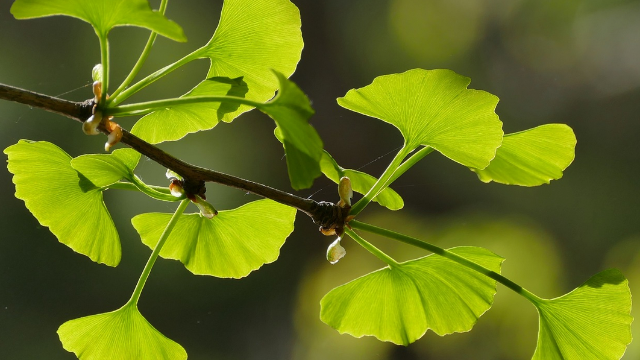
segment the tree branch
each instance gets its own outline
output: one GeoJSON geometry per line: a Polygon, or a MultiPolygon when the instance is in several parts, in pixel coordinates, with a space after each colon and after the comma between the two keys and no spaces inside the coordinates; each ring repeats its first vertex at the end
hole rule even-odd
{"type": "MultiPolygon", "coordinates": [[[[264,197],[295,208],[310,216],[315,223],[326,229],[344,226],[348,211],[330,202],[319,202],[294,195],[265,185],[187,163],[165,152],[156,146],[149,143],[124,130],[121,142],[122,142],[159,164],[181,175],[185,181],[185,190],[190,193],[204,195],[205,189],[204,182],[213,182],[232,187],[264,197]]],[[[21,103],[65,116],[82,123],[86,121],[92,114],[92,109],[95,103],[92,99],[82,102],[74,102],[6,85],[0,83],[0,99],[21,103]]],[[[102,125],[98,128],[104,133],[108,134],[107,130],[102,125]]]]}

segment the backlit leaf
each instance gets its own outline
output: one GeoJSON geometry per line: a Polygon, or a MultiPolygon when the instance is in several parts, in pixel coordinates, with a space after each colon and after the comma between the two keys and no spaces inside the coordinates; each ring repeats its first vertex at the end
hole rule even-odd
{"type": "Polygon", "coordinates": [[[373,83],[360,89],[352,89],[343,97],[338,99],[338,104],[350,110],[382,120],[396,126],[401,132],[409,149],[413,150],[421,145],[430,146],[449,158],[466,166],[481,169],[488,166],[502,140],[502,124],[495,112],[498,101],[496,96],[480,90],[467,89],[470,79],[449,70],[432,70],[414,69],[404,73],[381,76],[374,79],[373,83]]]}
{"type": "Polygon", "coordinates": [[[633,319],[630,314],[631,308],[631,295],[627,281],[617,269],[610,269],[596,274],[581,286],[564,296],[550,300],[542,299],[536,302],[540,318],[540,326],[537,346],[533,360],[584,360],[588,359],[609,360],[616,360],[621,358],[632,338],[630,325],[633,319]]]}
{"type": "MultiPolygon", "coordinates": [[[[236,111],[240,106],[230,103],[197,103],[156,111],[143,117],[132,127],[132,133],[149,142],[154,144],[162,142],[179,140],[187,134],[210,129],[216,126],[220,120],[232,121],[237,115],[236,111]]],[[[248,90],[247,86],[242,77],[234,79],[222,77],[213,77],[202,82],[182,97],[197,96],[227,96],[244,97],[248,90]]]]}
{"type": "MultiPolygon", "coordinates": [[[[242,76],[248,87],[247,99],[263,102],[271,98],[279,87],[279,81],[272,76],[272,69],[288,77],[295,71],[303,46],[300,14],[298,8],[288,0],[225,0],[218,26],[212,39],[201,50],[200,55],[211,59],[211,66],[207,77],[221,76],[235,78],[242,76]]],[[[236,115],[230,115],[223,120],[229,121],[241,113],[251,109],[246,106],[241,106],[236,115]]]]}
{"type": "Polygon", "coordinates": [[[11,12],[16,19],[27,19],[59,15],[71,16],[85,21],[91,24],[99,36],[105,36],[113,27],[126,25],[142,27],[156,32],[161,35],[177,41],[187,41],[179,25],[167,19],[161,14],[151,9],[147,0],[16,0],[11,7],[11,12]]]}
{"type": "Polygon", "coordinates": [[[48,227],[61,243],[65,244],[77,252],[86,255],[94,261],[115,267],[121,259],[121,248],[118,234],[110,215],[103,201],[102,193],[97,187],[71,167],[71,157],[56,145],[46,142],[37,142],[22,140],[18,144],[12,145],[3,151],[9,156],[8,165],[9,171],[14,174],[13,181],[16,186],[16,197],[25,201],[25,205],[41,224],[48,227]]]}
{"type": "MultiPolygon", "coordinates": [[[[233,210],[219,212],[217,216],[208,219],[198,214],[182,215],[162,249],[159,256],[170,259],[180,260],[188,270],[197,275],[208,275],[226,278],[241,278],[265,264],[275,261],[279,255],[280,248],[292,231],[296,213],[296,209],[268,200],[257,200],[233,210]]],[[[146,245],[153,249],[173,214],[150,213],[138,215],[132,219],[132,223],[146,245]]]]}
{"type": "Polygon", "coordinates": [[[134,176],[133,171],[137,165],[139,158],[139,153],[132,149],[119,149],[110,154],[98,154],[82,155],[71,160],[71,166],[89,180],[97,187],[104,187],[110,185],[123,179],[132,180],[134,176]]]}
{"type": "Polygon", "coordinates": [[[561,178],[564,170],[570,165],[575,156],[576,138],[571,128],[563,124],[548,124],[521,132],[505,135],[501,146],[497,151],[496,156],[484,170],[472,169],[483,182],[495,181],[502,184],[529,186],[537,186],[561,178]]]}
{"type": "MultiPolygon", "coordinates": [[[[183,96],[218,96],[223,95],[238,96],[258,102],[264,102],[272,98],[279,86],[279,80],[273,76],[272,69],[288,77],[295,71],[303,46],[300,15],[297,7],[288,0],[225,0],[217,29],[211,40],[194,55],[198,58],[209,58],[211,63],[207,78],[220,78],[242,79],[242,88],[236,89],[222,86],[205,81],[183,96]]],[[[220,111],[217,104],[201,103],[183,107],[177,107],[144,117],[141,121],[144,125],[136,125],[134,134],[154,143],[177,140],[189,133],[211,129],[220,121],[230,122],[241,114],[254,108],[247,105],[242,105],[220,111]]]]}
{"type": "MultiPolygon", "coordinates": [[[[357,337],[370,335],[382,340],[405,345],[412,343],[424,335],[429,328],[439,335],[469,331],[481,315],[491,307],[496,289],[495,281],[477,272],[438,255],[430,255],[422,258],[405,262],[394,268],[383,268],[338,287],[329,292],[321,301],[321,320],[342,333],[347,333],[357,337]]],[[[485,249],[474,247],[456,247],[448,250],[498,273],[503,259],[485,249]]]]}
{"type": "MultiPolygon", "coordinates": [[[[341,168],[328,152],[324,151],[320,164],[322,173],[337,184],[343,176],[349,177],[353,191],[363,194],[366,194],[373,186],[377,180],[374,176],[355,170],[341,168]]],[[[392,210],[398,210],[404,207],[404,203],[402,197],[392,189],[388,187],[372,200],[392,210]]]]}
{"type": "Polygon", "coordinates": [[[58,334],[65,350],[75,353],[80,360],[125,359],[148,360],[182,360],[187,359],[187,354],[183,347],[166,337],[153,327],[140,313],[135,305],[128,304],[112,312],[94,315],[68,321],[58,328],[58,334]]]}
{"type": "Polygon", "coordinates": [[[307,121],[314,113],[306,96],[294,83],[290,81],[282,74],[274,72],[280,83],[280,90],[275,98],[259,107],[259,109],[270,116],[276,123],[278,130],[277,138],[282,142],[284,147],[290,180],[293,188],[297,190],[311,187],[313,180],[321,175],[320,162],[323,152],[323,143],[316,131],[307,121]]]}

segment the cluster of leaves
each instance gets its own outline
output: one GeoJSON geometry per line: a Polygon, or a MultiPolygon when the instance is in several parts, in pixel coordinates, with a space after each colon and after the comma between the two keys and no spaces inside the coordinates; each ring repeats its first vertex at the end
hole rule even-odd
{"type": "MultiPolygon", "coordinates": [[[[373,200],[393,211],[403,208],[403,199],[388,186],[418,161],[434,150],[477,173],[481,181],[533,187],[561,177],[564,169],[573,161],[576,139],[569,126],[553,123],[505,136],[495,109],[499,98],[484,91],[468,89],[470,79],[449,70],[415,70],[377,77],[371,85],[349,91],[337,104],[348,109],[390,123],[402,133],[405,143],[380,178],[342,167],[323,148],[322,140],[307,120],[314,114],[306,95],[287,78],[295,71],[303,46],[298,9],[288,0],[225,0],[218,28],[210,41],[201,48],[130,86],[139,68],[138,63],[124,83],[107,98],[109,78],[108,33],[114,26],[133,25],[153,31],[139,63],[143,62],[157,34],[179,41],[186,40],[179,26],[163,16],[167,1],[162,1],[161,12],[151,10],[146,0],[49,0],[15,0],[11,12],[20,19],[57,15],[73,16],[91,24],[102,43],[102,96],[97,107],[107,116],[143,115],[131,132],[151,143],[179,140],[189,133],[212,129],[220,121],[230,122],[243,113],[257,107],[276,122],[275,136],[284,146],[292,188],[308,188],[321,173],[336,182],[349,176],[354,191],[365,194],[350,210],[354,217],[373,200]],[[205,80],[180,98],[121,105],[128,97],[186,63],[204,57],[212,62],[205,80]]],[[[119,236],[101,196],[108,189],[138,190],[161,201],[182,201],[175,214],[141,214],[131,219],[143,242],[154,251],[129,302],[116,311],[68,321],[57,330],[64,347],[82,359],[186,359],[186,350],[154,329],[137,310],[137,301],[156,257],[179,260],[194,274],[238,279],[277,259],[281,246],[292,231],[296,209],[270,200],[254,201],[236,209],[220,212],[211,219],[199,213],[183,214],[189,201],[172,195],[169,189],[146,185],[133,173],[141,155],[130,149],[119,149],[110,154],[83,155],[73,159],[55,144],[23,140],[5,150],[18,196],[43,226],[48,226],[61,242],[96,262],[116,267],[121,257],[119,236]]],[[[630,294],[625,277],[615,270],[601,272],[567,295],[551,300],[541,299],[500,275],[502,258],[485,249],[474,247],[443,248],[353,220],[352,228],[372,232],[430,250],[435,254],[399,264],[349,228],[345,233],[388,265],[383,268],[334,289],[322,299],[321,320],[341,332],[357,336],[371,335],[385,341],[407,345],[423,336],[429,328],[440,335],[470,330],[480,316],[492,306],[497,280],[530,300],[540,313],[540,333],[534,359],[620,359],[631,339],[630,294]]]]}

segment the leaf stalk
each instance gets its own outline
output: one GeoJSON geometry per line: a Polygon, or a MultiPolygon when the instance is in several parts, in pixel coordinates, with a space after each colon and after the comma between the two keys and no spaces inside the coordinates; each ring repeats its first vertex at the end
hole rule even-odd
{"type": "Polygon", "coordinates": [[[130,299],[125,305],[126,306],[132,304],[137,304],[141,293],[145,285],[151,271],[157,259],[162,248],[179,219],[184,212],[190,200],[185,199],[180,202],[178,207],[160,237],[151,255],[146,264],[130,299]]]}
{"type": "Polygon", "coordinates": [[[535,305],[539,303],[542,299],[504,276],[475,263],[465,258],[440,247],[406,235],[358,221],[352,220],[348,224],[353,228],[376,234],[414,246],[427,250],[435,254],[442,256],[491,278],[495,280],[524,297],[535,305]]]}

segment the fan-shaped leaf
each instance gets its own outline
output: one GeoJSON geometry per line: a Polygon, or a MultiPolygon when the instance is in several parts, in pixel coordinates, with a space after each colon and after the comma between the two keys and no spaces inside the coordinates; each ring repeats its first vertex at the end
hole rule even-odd
{"type": "Polygon", "coordinates": [[[470,79],[449,70],[432,70],[414,69],[404,73],[381,76],[374,79],[373,83],[360,89],[352,89],[342,98],[338,98],[339,105],[356,112],[383,120],[397,127],[401,132],[409,149],[414,149],[421,145],[430,146],[451,159],[466,166],[482,169],[489,165],[502,141],[502,124],[494,111],[498,101],[498,97],[483,91],[467,89],[470,79]]]}
{"type": "Polygon", "coordinates": [[[124,178],[133,181],[134,176],[133,171],[137,165],[139,158],[139,153],[132,149],[119,149],[110,154],[98,154],[82,155],[71,160],[71,166],[83,175],[97,187],[104,187],[119,181],[124,178]]]}
{"type": "MultiPolygon", "coordinates": [[[[277,71],[288,77],[294,72],[301,55],[303,44],[300,26],[300,15],[297,7],[288,0],[225,0],[217,29],[211,40],[193,55],[197,58],[210,58],[211,64],[207,78],[242,78],[242,83],[239,89],[235,83],[231,88],[205,81],[183,96],[218,96],[222,95],[239,96],[258,102],[264,102],[272,98],[279,85],[278,79],[273,77],[271,70],[277,71]]],[[[134,126],[134,133],[146,140],[155,143],[180,139],[189,133],[211,129],[220,121],[229,122],[241,114],[254,108],[245,104],[227,109],[207,102],[181,107],[177,107],[148,115],[140,120],[143,124],[134,126]]]]}
{"type": "Polygon", "coordinates": [[[58,334],[63,346],[67,351],[75,353],[80,360],[122,359],[151,360],[182,360],[187,359],[187,354],[183,347],[166,337],[154,328],[140,313],[135,305],[127,304],[116,311],[84,317],[66,322],[58,330],[58,334]]]}
{"type": "Polygon", "coordinates": [[[630,314],[631,308],[631,296],[627,281],[618,270],[610,269],[596,274],[581,286],[569,293],[561,297],[549,300],[541,299],[535,303],[540,316],[540,327],[537,347],[533,359],[538,360],[584,360],[588,359],[609,360],[620,359],[632,339],[630,325],[633,319],[630,314]]]}
{"type": "MultiPolygon", "coordinates": [[[[343,176],[349,177],[353,191],[363,194],[366,194],[373,186],[377,180],[375,177],[357,170],[347,169],[340,167],[330,154],[324,151],[320,164],[322,173],[337,184],[343,176]]],[[[404,203],[402,197],[392,189],[388,187],[372,200],[392,210],[398,210],[404,207],[404,203]]]]}
{"type": "Polygon", "coordinates": [[[99,36],[104,36],[115,26],[131,25],[149,29],[159,34],[177,41],[187,41],[179,25],[167,19],[161,14],[151,9],[147,0],[16,0],[11,7],[11,13],[18,19],[27,19],[58,15],[64,15],[74,17],[85,21],[91,24],[99,36]]]}
{"type": "Polygon", "coordinates": [[[283,143],[285,152],[290,180],[293,188],[297,190],[310,187],[314,179],[321,175],[320,162],[323,152],[323,143],[316,131],[307,121],[314,113],[306,96],[294,83],[290,81],[282,74],[274,72],[280,82],[280,90],[275,98],[259,107],[260,110],[267,114],[276,122],[278,130],[277,138],[283,143]]]}
{"type": "MultiPolygon", "coordinates": [[[[156,111],[143,117],[132,127],[132,133],[149,142],[154,144],[166,141],[172,141],[180,139],[190,133],[210,129],[216,126],[220,120],[230,121],[239,115],[236,111],[240,105],[229,103],[197,103],[156,111]]],[[[212,77],[202,82],[182,97],[197,96],[227,96],[244,97],[248,90],[247,86],[242,77],[234,79],[222,77],[212,77]]]]}
{"type": "Polygon", "coordinates": [[[472,169],[483,182],[495,181],[501,183],[510,185],[537,186],[561,178],[564,170],[571,164],[575,156],[575,150],[576,140],[575,135],[569,126],[562,124],[548,124],[531,129],[511,134],[505,135],[501,146],[497,151],[496,156],[484,170],[472,169]]]}
{"type": "MultiPolygon", "coordinates": [[[[491,307],[496,289],[496,282],[491,279],[457,263],[437,255],[430,255],[422,258],[402,263],[397,267],[381,269],[333,289],[321,301],[321,320],[342,333],[347,333],[357,337],[371,335],[381,340],[407,345],[423,336],[429,328],[439,335],[469,331],[481,315],[491,307]]],[[[503,259],[485,249],[474,247],[457,247],[449,250],[495,272],[500,272],[500,265],[503,259]]]]}
{"type": "MultiPolygon", "coordinates": [[[[254,101],[263,102],[272,97],[279,85],[278,80],[273,78],[272,69],[288,77],[295,71],[303,46],[300,14],[298,8],[288,0],[225,0],[217,29],[211,40],[201,49],[200,56],[211,58],[211,66],[207,77],[224,76],[232,78],[243,77],[249,89],[246,98],[254,101]]],[[[239,114],[251,108],[243,106],[238,110],[239,114]]]]}
{"type": "MultiPolygon", "coordinates": [[[[240,278],[259,268],[264,264],[274,262],[277,258],[281,247],[292,231],[296,213],[296,209],[268,200],[255,201],[233,210],[219,212],[217,216],[208,219],[198,214],[182,215],[159,254],[165,258],[180,260],[186,268],[195,274],[229,278],[240,278]]],[[[132,223],[147,246],[154,248],[163,230],[171,218],[171,214],[150,213],[138,215],[132,219],[132,223]]]]}
{"type": "Polygon", "coordinates": [[[103,201],[102,192],[87,179],[71,167],[71,157],[56,145],[46,142],[36,142],[22,140],[4,150],[8,157],[8,170],[14,174],[13,181],[16,186],[16,197],[25,201],[25,205],[43,226],[47,226],[60,242],[65,244],[77,252],[86,255],[96,262],[116,267],[121,257],[121,247],[117,231],[103,201]]]}

